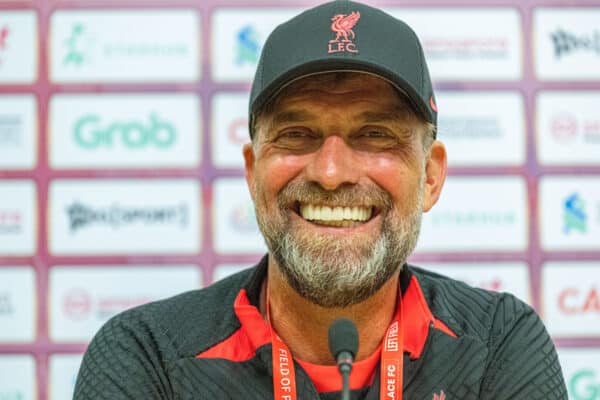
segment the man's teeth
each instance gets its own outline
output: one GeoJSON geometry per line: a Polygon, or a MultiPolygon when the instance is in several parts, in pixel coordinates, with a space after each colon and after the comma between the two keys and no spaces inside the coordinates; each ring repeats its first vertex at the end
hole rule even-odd
{"type": "Polygon", "coordinates": [[[337,207],[321,206],[306,204],[300,206],[300,213],[304,219],[333,222],[340,221],[338,222],[347,221],[366,221],[372,216],[372,207],[337,207]]]}

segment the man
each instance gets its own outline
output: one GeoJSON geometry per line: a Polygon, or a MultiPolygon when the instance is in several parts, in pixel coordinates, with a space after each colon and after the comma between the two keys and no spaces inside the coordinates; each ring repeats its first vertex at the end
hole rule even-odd
{"type": "Polygon", "coordinates": [[[438,201],[446,175],[446,153],[443,144],[435,139],[436,104],[419,40],[407,25],[374,8],[348,1],[338,1],[313,8],[278,27],[266,42],[252,87],[250,106],[252,143],[244,147],[246,177],[269,254],[254,268],[203,289],[127,311],[108,322],[96,336],[86,353],[76,386],[75,399],[269,399],[338,399],[342,383],[327,343],[328,328],[335,319],[345,317],[355,322],[360,343],[349,383],[353,399],[545,399],[566,399],[566,390],[552,342],[534,311],[511,295],[486,292],[405,264],[416,244],[422,215],[438,201]]]}

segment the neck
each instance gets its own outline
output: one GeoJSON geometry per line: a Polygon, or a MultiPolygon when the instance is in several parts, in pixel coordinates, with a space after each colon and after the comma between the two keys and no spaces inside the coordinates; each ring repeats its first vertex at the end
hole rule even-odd
{"type": "Polygon", "coordinates": [[[267,286],[269,301],[268,305],[263,301],[261,307],[264,315],[267,306],[270,312],[270,323],[279,336],[289,348],[294,357],[310,363],[324,365],[334,365],[335,361],[330,353],[328,345],[328,330],[331,323],[336,319],[342,317],[351,319],[357,326],[359,337],[359,349],[355,359],[359,361],[368,358],[379,346],[395,313],[398,292],[399,274],[395,274],[373,295],[363,302],[344,308],[325,308],[317,305],[300,296],[287,282],[273,259],[269,256],[268,279],[267,286]]]}

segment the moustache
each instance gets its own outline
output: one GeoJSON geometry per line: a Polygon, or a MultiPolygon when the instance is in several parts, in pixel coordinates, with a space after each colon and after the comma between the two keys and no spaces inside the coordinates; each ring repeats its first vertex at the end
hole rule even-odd
{"type": "Polygon", "coordinates": [[[333,190],[327,190],[323,188],[318,184],[314,182],[290,182],[279,194],[277,200],[280,208],[284,208],[299,203],[308,203],[317,204],[325,206],[373,206],[378,209],[390,209],[392,206],[392,200],[389,194],[384,190],[378,186],[374,185],[354,184],[345,183],[333,190]]]}

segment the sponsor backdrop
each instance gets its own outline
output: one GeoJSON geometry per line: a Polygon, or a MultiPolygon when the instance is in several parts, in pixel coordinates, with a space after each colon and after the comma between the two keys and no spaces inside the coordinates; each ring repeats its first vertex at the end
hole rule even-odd
{"type": "MultiPolygon", "coordinates": [[[[127,308],[209,284],[256,262],[265,251],[243,176],[241,147],[248,139],[246,110],[249,87],[264,39],[276,25],[317,0],[170,0],[0,0],[0,399],[53,400],[70,398],[82,352],[96,330],[110,317],[127,308]]],[[[421,37],[436,86],[439,110],[439,137],[448,147],[450,174],[441,203],[424,217],[422,236],[412,262],[490,290],[511,292],[537,309],[558,346],[572,400],[600,400],[600,94],[600,0],[574,0],[565,5],[553,0],[368,0],[411,24],[421,37]]]]}

